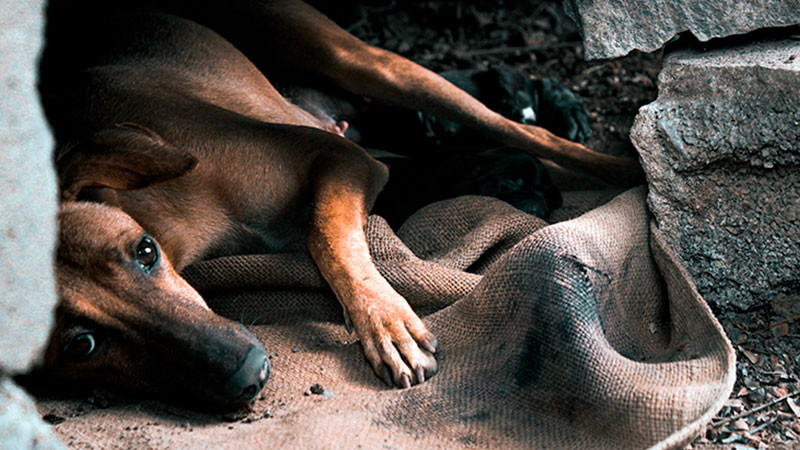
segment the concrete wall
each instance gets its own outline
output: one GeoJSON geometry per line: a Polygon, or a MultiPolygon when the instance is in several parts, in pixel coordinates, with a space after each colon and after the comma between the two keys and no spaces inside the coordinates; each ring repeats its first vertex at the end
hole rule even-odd
{"type": "Polygon", "coordinates": [[[35,87],[37,58],[42,42],[43,20],[41,1],[0,0],[0,448],[57,448],[61,446],[38,416],[31,400],[8,376],[26,370],[37,360],[49,334],[56,300],[52,264],[56,226],[55,219],[57,201],[55,176],[51,165],[52,140],[40,107],[35,87]]]}

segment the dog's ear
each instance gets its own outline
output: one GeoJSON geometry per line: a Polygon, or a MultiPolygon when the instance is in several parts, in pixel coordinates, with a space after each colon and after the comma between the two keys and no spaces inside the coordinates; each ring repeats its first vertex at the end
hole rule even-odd
{"type": "Polygon", "coordinates": [[[121,123],[112,128],[102,130],[85,139],[70,146],[57,156],[56,164],[62,201],[76,200],[82,189],[89,187],[105,187],[117,190],[128,190],[142,188],[158,182],[178,177],[194,169],[199,161],[192,155],[166,142],[152,130],[134,123],[121,123]]]}

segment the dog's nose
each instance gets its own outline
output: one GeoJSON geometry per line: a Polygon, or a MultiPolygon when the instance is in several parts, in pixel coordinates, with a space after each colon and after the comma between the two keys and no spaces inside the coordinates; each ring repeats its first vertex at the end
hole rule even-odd
{"type": "Polygon", "coordinates": [[[240,367],[227,381],[224,388],[225,393],[232,399],[248,402],[254,400],[266,384],[270,371],[269,363],[266,351],[261,346],[251,345],[240,367]]]}

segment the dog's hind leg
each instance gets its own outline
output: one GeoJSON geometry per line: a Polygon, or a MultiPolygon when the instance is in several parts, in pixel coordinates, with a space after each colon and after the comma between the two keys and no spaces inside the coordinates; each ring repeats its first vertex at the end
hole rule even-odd
{"type": "Polygon", "coordinates": [[[218,8],[217,16],[206,10],[203,20],[213,20],[212,25],[241,49],[265,72],[282,71],[294,76],[316,74],[333,82],[345,90],[357,95],[370,97],[415,110],[420,110],[473,127],[489,137],[507,145],[518,148],[567,168],[598,177],[614,184],[633,185],[643,181],[643,173],[636,160],[614,157],[593,151],[581,145],[556,136],[542,128],[512,121],[493,111],[471,96],[432,71],[394,53],[368,45],[347,32],[309,5],[296,0],[280,0],[260,2],[236,2],[230,13],[218,8]]]}

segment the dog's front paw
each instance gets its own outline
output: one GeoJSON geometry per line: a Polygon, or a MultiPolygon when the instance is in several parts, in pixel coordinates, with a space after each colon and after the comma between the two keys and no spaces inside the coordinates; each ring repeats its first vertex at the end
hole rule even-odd
{"type": "Polygon", "coordinates": [[[437,350],[438,342],[435,336],[429,331],[403,298],[393,292],[375,297],[364,306],[352,308],[345,320],[350,323],[359,337],[367,359],[378,376],[388,384],[403,388],[424,382],[438,372],[438,364],[434,356],[437,350]]]}

